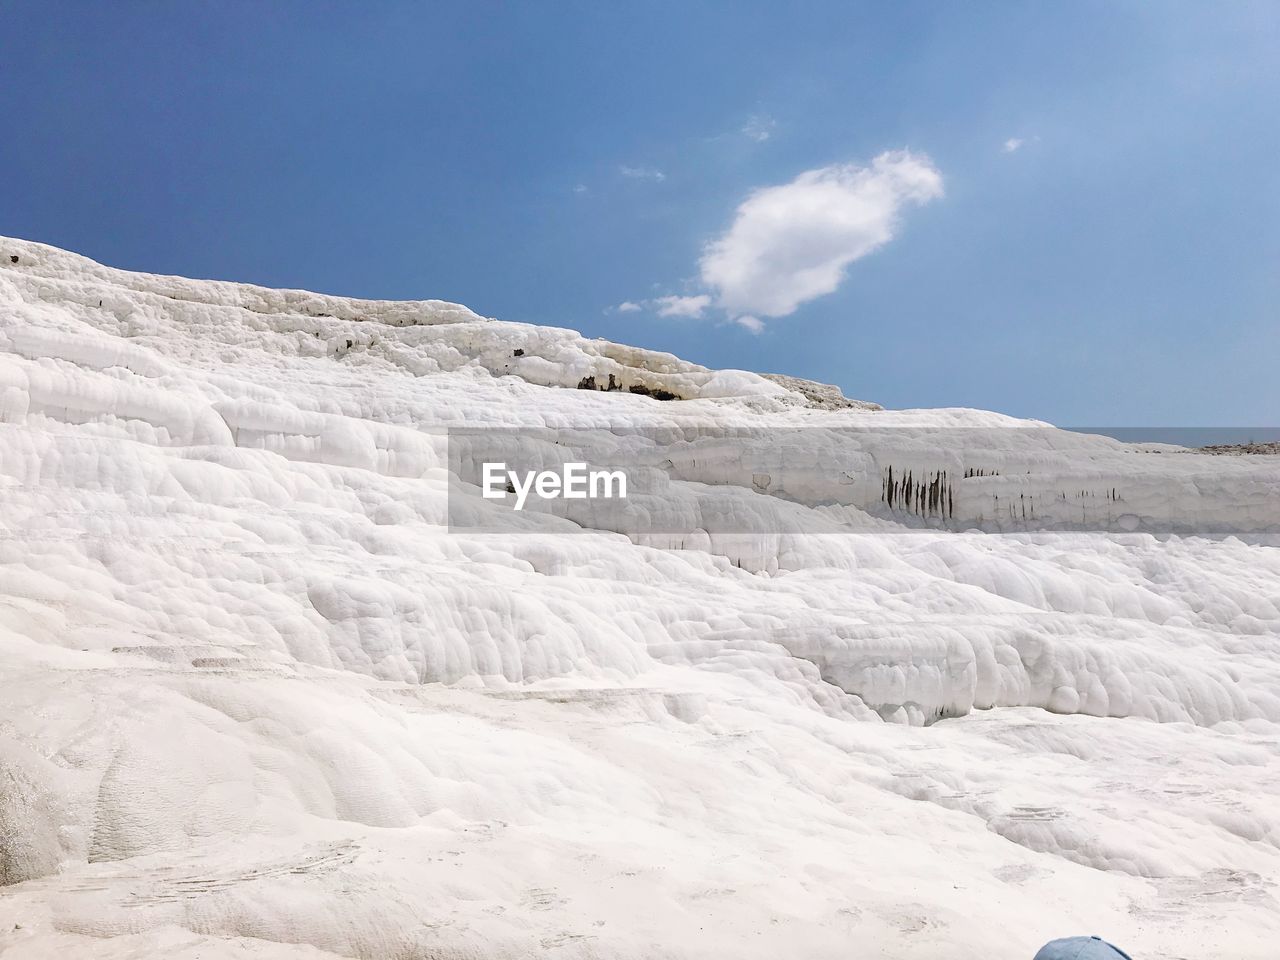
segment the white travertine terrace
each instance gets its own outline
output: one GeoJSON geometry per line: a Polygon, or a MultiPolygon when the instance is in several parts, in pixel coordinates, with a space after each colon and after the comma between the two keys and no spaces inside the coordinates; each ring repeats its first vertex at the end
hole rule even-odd
{"type": "Polygon", "coordinates": [[[0,952],[7,958],[525,958],[1027,958],[1051,936],[1097,931],[1140,956],[1238,960],[1274,956],[1280,917],[1280,551],[1276,545],[1280,457],[1221,458],[1134,447],[973,410],[882,411],[742,371],[718,371],[564,330],[484,319],[455,303],[373,301],[117,271],[45,245],[0,238],[0,952]],[[466,534],[446,528],[446,428],[596,430],[603,445],[621,428],[714,437],[716,430],[794,431],[764,481],[714,442],[687,446],[661,496],[662,508],[695,522],[681,538],[586,530],[592,513],[528,517],[526,532],[466,534]],[[1053,533],[983,534],[990,496],[1036,495],[1048,506],[1064,478],[1085,476],[1097,492],[1124,486],[1126,515],[1188,517],[1187,535],[1095,533],[1064,511],[1053,533]],[[940,434],[981,437],[990,475],[955,485],[954,524],[938,530],[879,501],[885,467],[962,470],[965,451],[936,463],[940,434]],[[779,519],[776,533],[745,537],[716,525],[745,512],[779,519]],[[918,456],[886,448],[884,426],[925,436],[918,456]]]}

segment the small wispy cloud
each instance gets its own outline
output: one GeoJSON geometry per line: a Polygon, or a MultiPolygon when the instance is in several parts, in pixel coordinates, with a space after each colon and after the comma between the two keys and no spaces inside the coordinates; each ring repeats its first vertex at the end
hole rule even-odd
{"type": "Polygon", "coordinates": [[[701,294],[688,296],[667,295],[640,301],[625,301],[610,309],[614,313],[633,313],[648,310],[661,317],[669,317],[691,319],[700,319],[713,300],[709,295],[701,294]]]}
{"type": "Polygon", "coordinates": [[[711,302],[711,296],[705,295],[681,296],[670,295],[655,298],[650,303],[661,317],[676,317],[694,319],[700,319],[711,302]]]}
{"type": "Polygon", "coordinates": [[[644,167],[636,167],[623,165],[619,167],[619,173],[624,177],[631,179],[661,182],[666,179],[666,175],[660,170],[654,168],[644,167]]]}
{"type": "Polygon", "coordinates": [[[743,327],[752,333],[757,334],[761,333],[764,329],[764,322],[755,317],[750,315],[743,315],[736,318],[734,322],[743,327]]]}
{"type": "Polygon", "coordinates": [[[741,133],[748,138],[757,142],[764,142],[770,139],[778,123],[770,116],[757,114],[751,116],[741,129],[741,133]]]}
{"type": "Polygon", "coordinates": [[[1002,146],[1003,153],[1014,153],[1024,146],[1025,142],[1022,138],[1012,137],[1005,140],[1002,146]]]}
{"type": "Polygon", "coordinates": [[[588,193],[590,189],[585,184],[579,183],[572,188],[573,193],[580,195],[588,193]]]}

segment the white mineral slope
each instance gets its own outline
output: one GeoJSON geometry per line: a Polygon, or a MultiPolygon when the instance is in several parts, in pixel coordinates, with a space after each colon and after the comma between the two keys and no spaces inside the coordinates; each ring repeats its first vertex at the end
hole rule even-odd
{"type": "Polygon", "coordinates": [[[1019,958],[1052,936],[1095,931],[1146,957],[1273,958],[1280,920],[1280,554],[1272,530],[1280,460],[1149,453],[979,412],[836,409],[780,382],[540,327],[492,321],[442,301],[391,303],[127,273],[37,243],[0,239],[0,951],[7,958],[633,958],[1019,958]],[[465,534],[445,525],[449,469],[441,430],[454,425],[573,428],[588,447],[619,443],[620,429],[678,430],[707,448],[671,465],[659,500],[696,527],[680,538],[581,528],[593,515],[529,515],[527,533],[465,534]],[[986,499],[1003,491],[1045,497],[1067,476],[1137,491],[1128,502],[1144,518],[1174,489],[1179,509],[1240,536],[921,531],[922,519],[878,504],[886,424],[932,432],[982,426],[981,456],[1004,471],[957,487],[960,525],[984,526],[986,499]],[[715,429],[768,430],[804,426],[763,479],[714,444],[715,429]],[[737,537],[722,519],[765,511],[791,533],[737,537]],[[865,442],[839,445],[830,430],[866,427],[865,442]]]}

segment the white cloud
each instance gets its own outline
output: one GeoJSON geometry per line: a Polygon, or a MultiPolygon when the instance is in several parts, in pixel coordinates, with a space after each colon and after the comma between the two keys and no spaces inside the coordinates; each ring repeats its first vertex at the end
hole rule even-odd
{"type": "Polygon", "coordinates": [[[715,304],[736,319],[787,316],[801,304],[836,290],[844,279],[847,266],[893,239],[901,209],[942,196],[942,177],[927,157],[903,151],[880,154],[869,166],[835,165],[806,171],[787,184],[754,190],[739,206],[730,229],[707,245],[700,260],[702,285],[715,293],[715,304]]]}
{"type": "Polygon", "coordinates": [[[653,168],[641,167],[635,167],[623,165],[619,167],[619,171],[622,176],[632,179],[645,180],[650,180],[656,182],[663,182],[666,178],[665,174],[661,171],[653,168]]]}
{"type": "Polygon", "coordinates": [[[1004,153],[1012,153],[1017,151],[1023,146],[1025,141],[1020,138],[1012,137],[1003,142],[1002,149],[1004,153]]]}
{"type": "Polygon", "coordinates": [[[621,313],[639,312],[646,309],[654,312],[661,317],[672,317],[690,319],[701,319],[712,301],[711,296],[704,294],[685,296],[667,295],[641,301],[625,301],[609,310],[621,313]]]}
{"type": "Polygon", "coordinates": [[[842,283],[849,265],[893,240],[903,208],[924,204],[943,195],[942,177],[926,156],[900,151],[883,153],[867,165],[842,164],[805,171],[789,183],[756,189],[739,205],[730,228],[705,246],[699,262],[703,293],[665,296],[617,305],[617,312],[655,311],[661,317],[702,319],[711,308],[724,312],[722,317],[755,334],[764,330],[764,318],[788,316],[802,304],[835,291],[842,283]]]}
{"type": "Polygon", "coordinates": [[[573,192],[580,195],[589,192],[589,188],[585,184],[579,183],[573,187],[573,192]]]}
{"type": "Polygon", "coordinates": [[[656,307],[659,317],[678,317],[692,319],[700,319],[711,302],[711,297],[705,294],[690,296],[665,296],[649,301],[650,306],[656,307]]]}
{"type": "Polygon", "coordinates": [[[760,142],[769,140],[777,124],[773,118],[766,115],[752,115],[741,129],[741,133],[750,139],[760,142]]]}

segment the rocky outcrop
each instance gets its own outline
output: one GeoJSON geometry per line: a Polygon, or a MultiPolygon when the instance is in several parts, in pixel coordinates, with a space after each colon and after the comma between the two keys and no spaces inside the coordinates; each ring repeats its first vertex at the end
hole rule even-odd
{"type": "Polygon", "coordinates": [[[884,408],[875,402],[846,398],[837,386],[780,374],[760,374],[766,379],[778,384],[788,390],[801,395],[811,407],[827,410],[852,409],[878,411],[884,408]]]}

